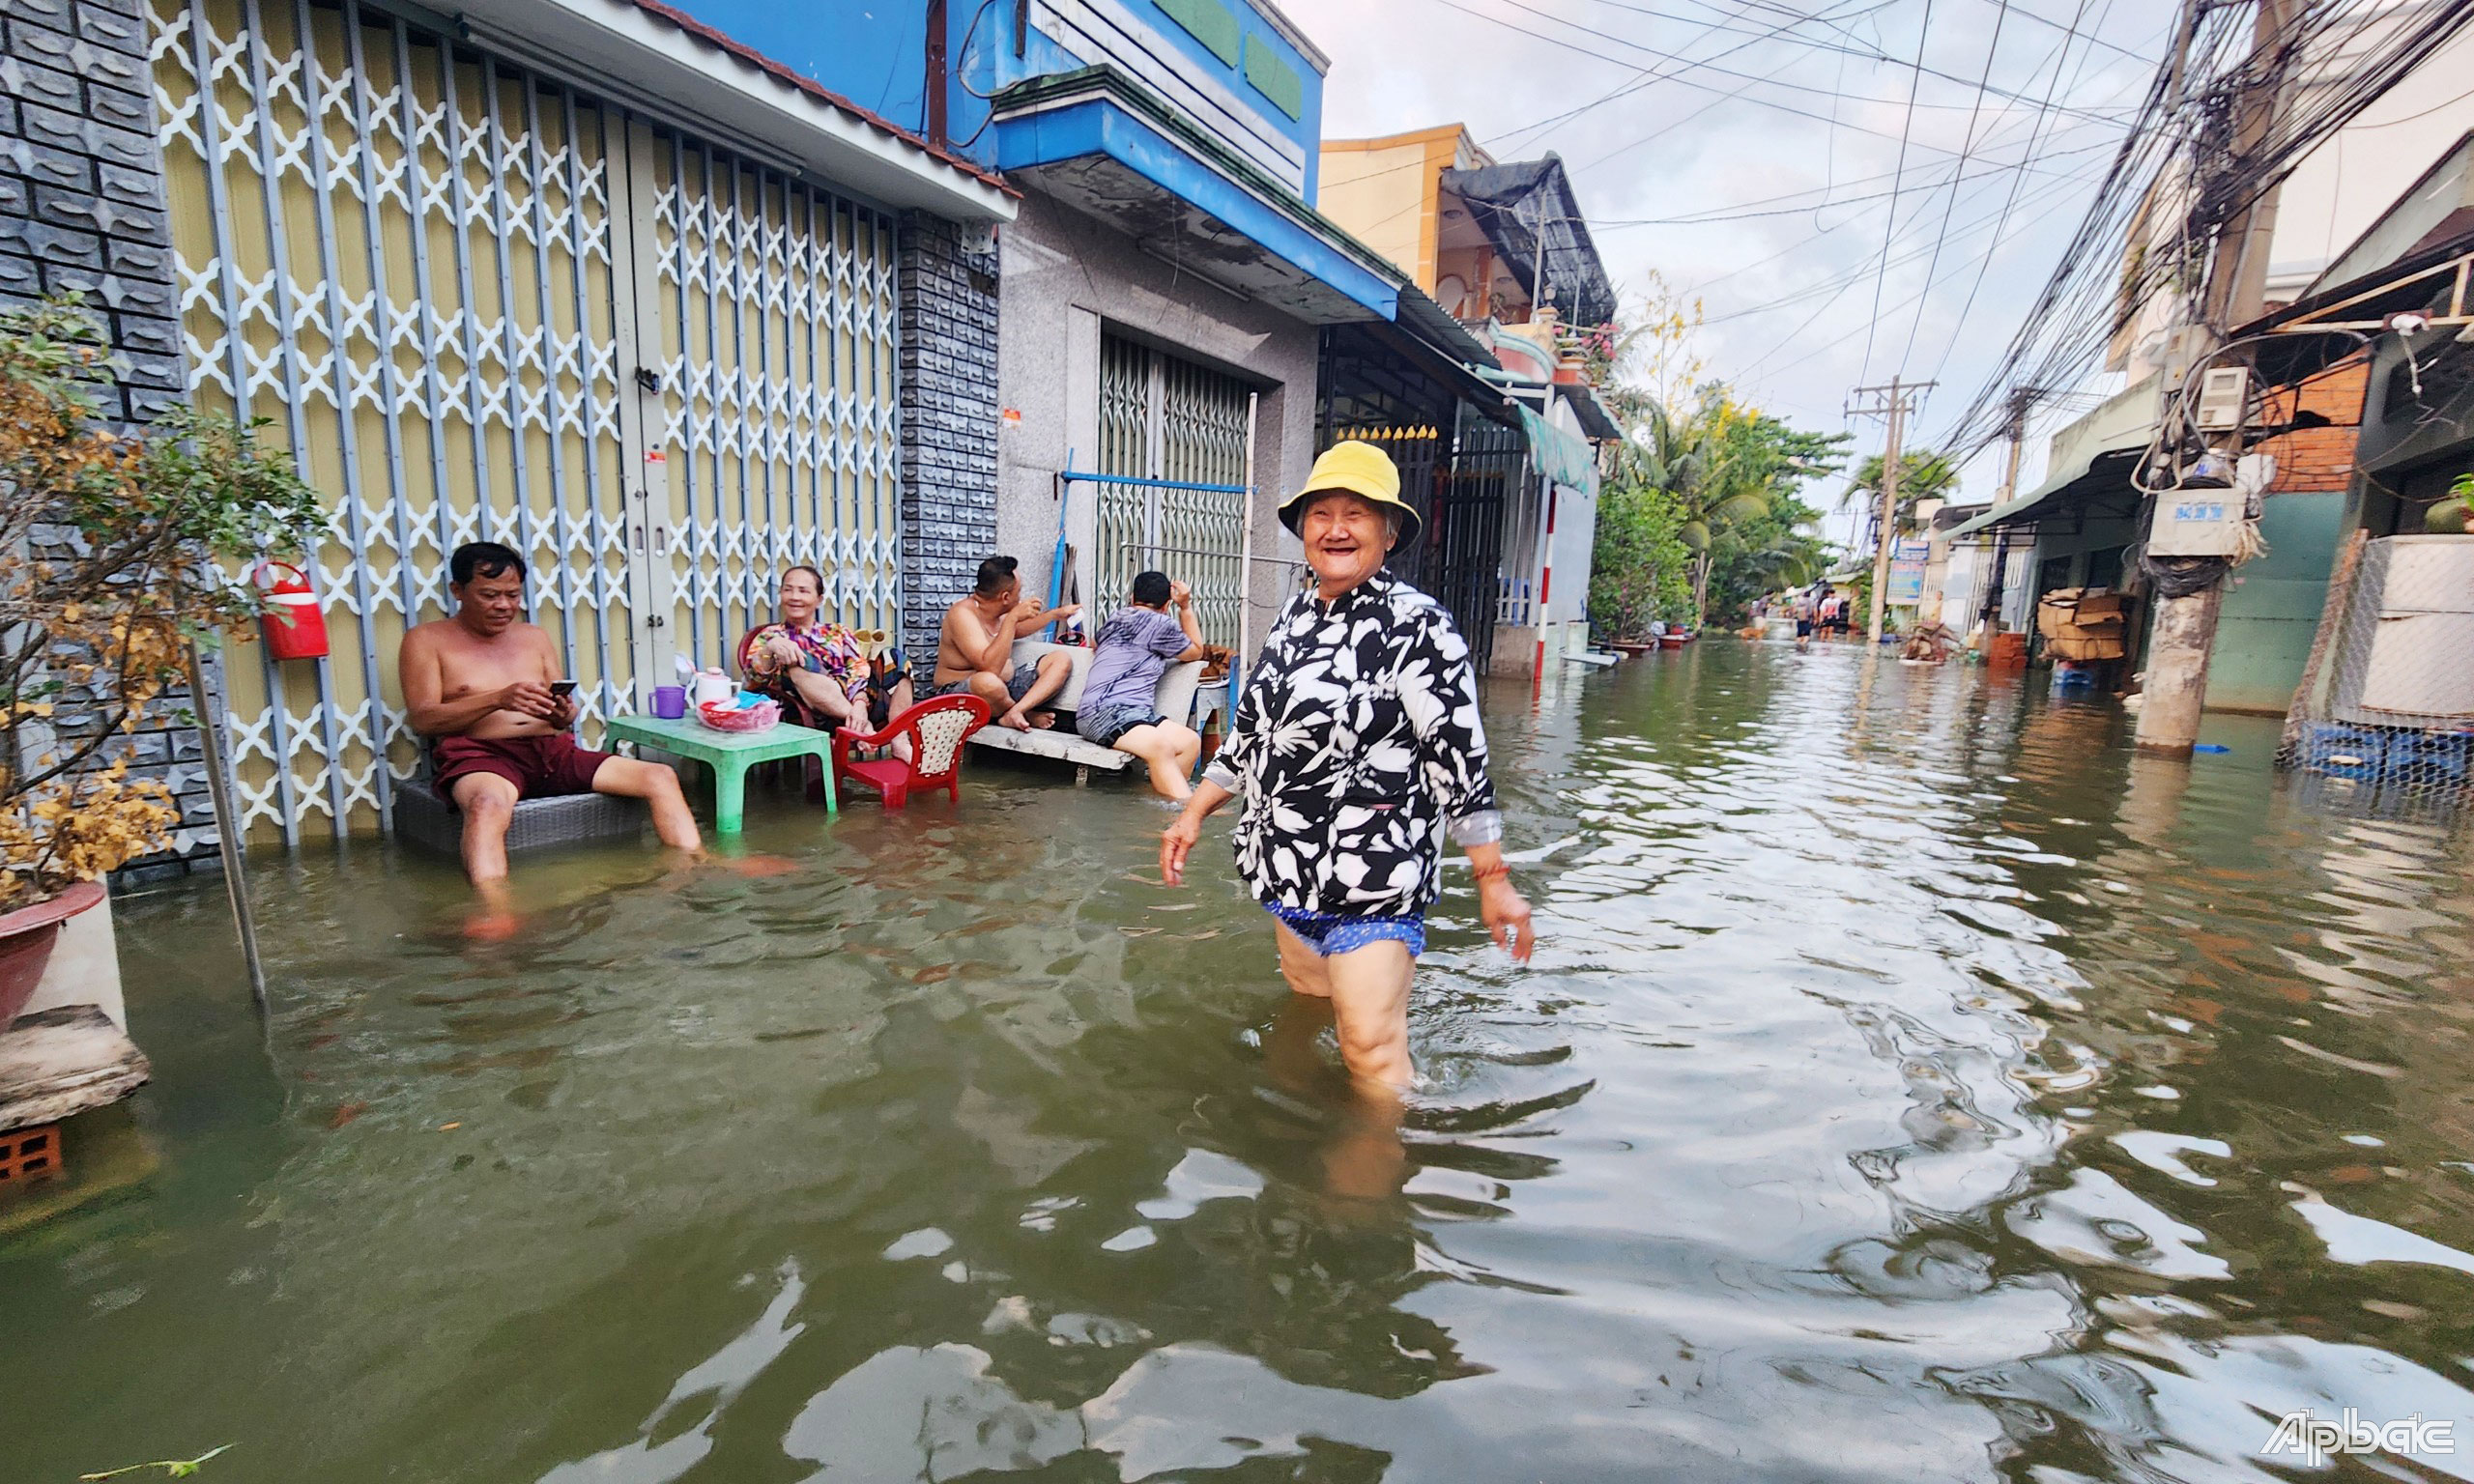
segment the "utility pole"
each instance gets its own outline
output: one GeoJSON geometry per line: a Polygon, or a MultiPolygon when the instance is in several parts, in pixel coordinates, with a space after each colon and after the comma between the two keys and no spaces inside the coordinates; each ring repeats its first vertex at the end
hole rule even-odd
{"type": "Polygon", "coordinates": [[[2034,387],[2013,387],[2009,397],[2009,414],[2006,422],[2008,446],[2003,478],[1996,497],[1997,505],[2006,503],[2016,498],[2016,490],[2022,460],[2028,415],[2039,392],[2034,387]]]}
{"type": "Polygon", "coordinates": [[[925,26],[922,131],[933,144],[942,149],[948,142],[948,0],[927,0],[925,26]]]}
{"type": "MultiPolygon", "coordinates": [[[[2269,243],[2277,208],[2278,187],[2272,186],[2217,226],[2204,286],[2192,308],[2198,322],[2179,329],[2161,377],[2160,437],[2171,442],[2181,439],[2179,385],[2201,358],[2221,345],[2229,329],[2260,314],[2269,243]]],[[[2226,584],[2220,579],[2188,597],[2157,597],[2136,741],[2140,752],[2174,757],[2189,757],[2198,738],[2226,584]]],[[[2194,160],[2192,190],[2197,199],[2225,192],[2210,189],[2265,137],[2279,110],[2285,67],[2278,54],[2294,0],[2257,0],[2252,47],[2229,146],[2214,158],[2194,160]]],[[[2178,94],[2195,14],[2202,0],[2187,0],[2174,65],[2178,94]]]]}
{"type": "Polygon", "coordinates": [[[1531,322],[1536,323],[1551,298],[1546,275],[1547,244],[1546,239],[1547,212],[1542,197],[1538,203],[1530,315],[1531,322]]]}
{"type": "Polygon", "coordinates": [[[1878,646],[1884,629],[1886,588],[1893,541],[1905,417],[1913,412],[1922,392],[1931,388],[1936,383],[1903,383],[1895,375],[1889,385],[1856,388],[1856,396],[1875,398],[1872,404],[1852,409],[1856,414],[1885,416],[1886,438],[1868,623],[1868,642],[1878,646]]]}
{"type": "MultiPolygon", "coordinates": [[[[2037,387],[2013,387],[2010,393],[2007,425],[2008,445],[2004,474],[1994,500],[1995,509],[2015,499],[2028,414],[2041,392],[2037,387]]],[[[1978,620],[1986,625],[1986,644],[1989,653],[1992,634],[1998,629],[1999,609],[2003,600],[2009,555],[2009,528],[2003,526],[1998,532],[1978,620]]]]}

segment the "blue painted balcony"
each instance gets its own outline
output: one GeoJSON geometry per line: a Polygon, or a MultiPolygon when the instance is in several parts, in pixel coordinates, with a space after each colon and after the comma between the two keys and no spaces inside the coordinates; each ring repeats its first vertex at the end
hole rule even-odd
{"type": "Polygon", "coordinates": [[[1314,213],[1325,58],[1269,0],[824,0],[795,8],[762,0],[685,0],[680,9],[893,124],[1110,224],[1146,251],[1239,294],[1316,324],[1395,318],[1402,274],[1314,213]]]}

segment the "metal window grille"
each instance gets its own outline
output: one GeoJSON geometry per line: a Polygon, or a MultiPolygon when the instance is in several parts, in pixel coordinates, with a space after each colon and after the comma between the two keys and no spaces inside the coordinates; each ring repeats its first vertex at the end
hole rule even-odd
{"type": "Polygon", "coordinates": [[[332,659],[288,670],[243,650],[228,668],[230,750],[243,826],[295,841],[316,824],[336,835],[386,827],[393,784],[419,764],[393,669],[404,628],[445,613],[446,555],[465,540],[498,539],[527,556],[534,612],[578,685],[588,733],[632,704],[640,680],[672,647],[710,664],[763,605],[778,567],[802,559],[823,568],[846,618],[890,627],[897,606],[895,312],[893,225],[881,214],[744,162],[456,39],[352,0],[154,0],[153,55],[192,401],[260,418],[331,504],[326,539],[310,564],[333,641],[332,659]],[[627,498],[670,458],[669,520],[681,538],[629,560],[627,498]],[[635,364],[659,373],[669,423],[641,424],[635,364]]]}
{"type": "Polygon", "coordinates": [[[1103,620],[1124,603],[1134,575],[1148,568],[1164,569],[1192,586],[1197,616],[1207,642],[1234,645],[1239,639],[1246,497],[1233,489],[1246,483],[1250,388],[1236,379],[1111,334],[1102,339],[1099,474],[1166,484],[1098,483],[1092,610],[1103,620]]]}

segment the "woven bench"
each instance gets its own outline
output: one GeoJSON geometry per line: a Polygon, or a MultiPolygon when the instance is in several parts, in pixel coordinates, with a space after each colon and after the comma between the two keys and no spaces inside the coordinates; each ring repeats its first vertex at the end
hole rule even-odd
{"type": "MultiPolygon", "coordinates": [[[[647,806],[641,800],[592,793],[522,800],[516,805],[505,842],[508,851],[516,851],[605,840],[636,838],[648,818],[647,806]]],[[[450,800],[439,793],[426,778],[396,781],[393,813],[395,833],[403,840],[452,856],[460,855],[463,816],[450,800]]]]}

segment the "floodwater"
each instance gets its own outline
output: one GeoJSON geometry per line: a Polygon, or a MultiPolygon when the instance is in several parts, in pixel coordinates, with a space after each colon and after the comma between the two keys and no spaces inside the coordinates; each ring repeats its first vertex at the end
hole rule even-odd
{"type": "Polygon", "coordinates": [[[798,870],[668,878],[641,852],[604,849],[521,865],[535,930],[516,945],[466,946],[451,865],[371,847],[258,863],[277,1013],[261,1041],[212,882],[120,904],[134,1024],[158,1080],[83,1150],[92,1199],[45,1224],[0,1234],[0,1479],[36,1484],[230,1443],[205,1481],[1339,1480],[2193,1479],[2474,1476],[2474,1084],[2468,840],[2446,821],[2371,819],[2295,796],[2269,772],[2273,724],[2222,720],[2189,767],[2133,761],[2118,713],[1984,676],[1719,640],[1572,680],[1538,710],[1522,688],[1489,698],[1513,849],[1544,940],[1526,972],[1483,942],[1460,873],[1423,968],[1413,1036],[1424,1079],[1396,1146],[1348,1109],[1319,1028],[1279,985],[1267,918],[1238,898],[1219,835],[1181,892],[1155,883],[1160,807],[1128,787],[981,766],[963,802],[822,816],[781,799],[748,838],[798,870]],[[2325,1461],[2260,1455],[2285,1413],[2452,1420],[2457,1452],[2325,1461]]]}

